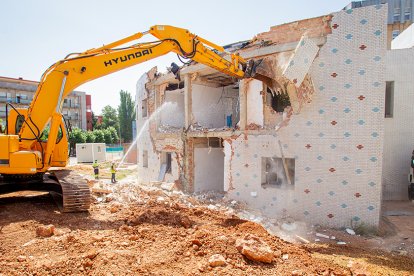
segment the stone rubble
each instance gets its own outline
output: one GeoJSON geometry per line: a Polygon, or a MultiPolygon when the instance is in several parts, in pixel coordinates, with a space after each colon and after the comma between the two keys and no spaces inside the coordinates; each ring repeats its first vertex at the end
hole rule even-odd
{"type": "Polygon", "coordinates": [[[255,261],[267,263],[272,263],[274,256],[274,254],[271,248],[263,241],[257,237],[251,234],[247,234],[243,239],[236,239],[236,247],[238,251],[249,259],[255,261]]]}

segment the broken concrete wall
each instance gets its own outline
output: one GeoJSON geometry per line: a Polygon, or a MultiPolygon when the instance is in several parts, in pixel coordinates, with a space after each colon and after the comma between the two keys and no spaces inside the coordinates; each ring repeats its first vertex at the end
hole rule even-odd
{"type": "Polygon", "coordinates": [[[247,125],[255,125],[263,128],[264,123],[263,100],[262,94],[263,88],[263,82],[256,80],[252,80],[247,82],[246,86],[247,92],[246,90],[247,96],[247,125]]]}
{"type": "Polygon", "coordinates": [[[168,137],[161,140],[163,142],[159,142],[156,139],[156,131],[155,129],[157,121],[156,116],[151,116],[156,111],[156,105],[155,103],[157,87],[153,87],[149,90],[146,86],[149,80],[147,74],[144,74],[139,80],[136,87],[137,117],[137,124],[138,140],[137,144],[138,160],[138,177],[140,182],[147,183],[154,181],[161,181],[174,182],[180,178],[180,169],[182,166],[182,150],[183,148],[181,139],[179,135],[172,135],[169,139],[168,137]],[[163,167],[163,156],[166,152],[170,152],[172,159],[170,173],[162,173],[163,167]],[[146,117],[141,111],[143,108],[143,103],[147,103],[148,113],[146,117]]]}
{"type": "Polygon", "coordinates": [[[406,200],[408,195],[407,191],[408,181],[408,175],[410,167],[411,154],[414,149],[414,81],[413,75],[414,69],[414,47],[407,49],[403,49],[387,51],[386,64],[387,62],[386,79],[389,82],[393,82],[393,94],[390,98],[390,107],[392,107],[392,115],[385,119],[385,128],[383,178],[383,188],[384,186],[383,196],[385,200],[406,200]]]}
{"type": "MultiPolygon", "coordinates": [[[[226,126],[227,122],[227,117],[235,113],[235,106],[233,102],[237,101],[237,90],[233,90],[229,87],[211,87],[194,84],[192,87],[192,100],[193,122],[205,128],[220,128],[226,126]]],[[[236,117],[236,113],[235,115],[232,117],[236,117]]]]}
{"type": "Polygon", "coordinates": [[[160,114],[160,126],[178,128],[180,129],[184,127],[184,89],[176,89],[178,90],[166,91],[164,93],[165,97],[163,102],[172,103],[170,107],[169,107],[160,114]]]}
{"type": "MultiPolygon", "coordinates": [[[[241,200],[247,203],[253,208],[263,211],[263,213],[272,217],[279,217],[287,214],[298,215],[294,212],[293,201],[296,192],[292,189],[282,188],[263,187],[261,182],[262,168],[262,158],[267,157],[281,157],[282,155],[278,142],[279,138],[275,135],[250,135],[246,136],[242,135],[235,139],[225,140],[224,144],[225,160],[225,189],[229,192],[229,196],[237,200],[241,200]]],[[[296,158],[295,152],[286,147],[286,140],[283,140],[283,153],[286,158],[296,158]]]]}
{"type": "MultiPolygon", "coordinates": [[[[272,135],[241,135],[236,138],[225,140],[225,186],[232,198],[242,200],[272,216],[292,215],[296,218],[316,224],[334,227],[348,226],[361,224],[377,226],[379,222],[381,202],[381,180],[384,116],[386,33],[387,8],[383,5],[336,12],[332,19],[332,34],[328,35],[326,44],[322,47],[317,58],[313,63],[310,72],[316,91],[312,103],[304,106],[299,114],[292,116],[288,125],[272,135]],[[263,188],[261,184],[262,157],[281,157],[283,151],[284,157],[295,158],[295,168],[294,189],[263,188]]],[[[325,23],[320,21],[324,29],[325,23]]]]}
{"type": "Polygon", "coordinates": [[[194,149],[194,192],[213,191],[224,192],[224,154],[222,148],[200,148],[198,147],[194,149]]]}

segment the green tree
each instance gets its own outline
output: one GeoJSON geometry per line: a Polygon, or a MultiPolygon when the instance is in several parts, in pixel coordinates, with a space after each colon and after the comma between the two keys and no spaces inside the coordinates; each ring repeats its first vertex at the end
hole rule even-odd
{"type": "Polygon", "coordinates": [[[85,143],[86,141],[86,133],[82,129],[76,128],[72,128],[72,130],[69,134],[69,150],[71,157],[76,151],[76,144],[81,143],[85,143]]]}
{"type": "Polygon", "coordinates": [[[133,136],[132,131],[132,123],[135,119],[135,104],[129,92],[122,90],[120,92],[120,104],[118,107],[118,114],[119,118],[120,130],[122,134],[121,136],[125,142],[129,142],[131,141],[133,136]]]}
{"type": "Polygon", "coordinates": [[[119,140],[118,134],[117,130],[113,127],[108,127],[107,130],[111,133],[112,139],[112,143],[117,143],[119,140]]]}
{"type": "Polygon", "coordinates": [[[102,128],[105,129],[109,127],[114,127],[115,129],[119,129],[119,124],[117,110],[114,108],[108,105],[104,107],[102,111],[102,128]]]}
{"type": "Polygon", "coordinates": [[[112,137],[111,132],[108,128],[103,130],[104,138],[106,144],[113,144],[113,141],[112,137]]]}
{"type": "Polygon", "coordinates": [[[95,141],[95,136],[93,132],[91,131],[87,131],[86,134],[86,143],[94,143],[95,141]]]}
{"type": "Polygon", "coordinates": [[[105,143],[105,138],[103,130],[94,130],[93,133],[95,137],[95,143],[105,143]]]}
{"type": "Polygon", "coordinates": [[[81,143],[85,143],[86,141],[86,132],[81,129],[77,128],[73,128],[69,135],[69,142],[74,144],[81,143]]]}
{"type": "Polygon", "coordinates": [[[91,112],[92,122],[92,130],[96,129],[98,124],[98,120],[97,115],[96,117],[93,111],[91,112]]]}

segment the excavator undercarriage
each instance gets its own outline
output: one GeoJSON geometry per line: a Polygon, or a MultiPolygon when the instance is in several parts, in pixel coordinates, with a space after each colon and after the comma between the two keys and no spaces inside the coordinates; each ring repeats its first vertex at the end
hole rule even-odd
{"type": "Polygon", "coordinates": [[[90,190],[85,179],[84,179],[74,171],[62,169],[57,169],[44,173],[40,173],[32,175],[4,175],[0,176],[0,194],[6,194],[25,190],[32,191],[49,192],[53,197],[60,210],[63,212],[77,212],[88,211],[91,201],[91,197],[90,190]]]}

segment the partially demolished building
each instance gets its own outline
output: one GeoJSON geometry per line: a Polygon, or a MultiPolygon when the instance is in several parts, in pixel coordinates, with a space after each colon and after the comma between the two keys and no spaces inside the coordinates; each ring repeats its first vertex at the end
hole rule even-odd
{"type": "Polygon", "coordinates": [[[297,219],[332,227],[341,227],[362,223],[376,227],[379,223],[381,200],[381,177],[384,124],[385,72],[387,6],[380,5],[340,11],[333,14],[272,27],[269,31],[257,35],[252,41],[236,43],[227,47],[228,51],[237,52],[247,59],[263,59],[263,65],[258,69],[262,75],[268,76],[271,82],[248,79],[238,81],[203,65],[191,63],[180,70],[181,81],[171,73],[159,74],[154,67],[137,82],[137,101],[138,157],[139,177],[142,182],[160,181],[175,182],[179,188],[189,192],[214,191],[223,192],[235,200],[242,201],[271,217],[292,216],[297,219]]]}

